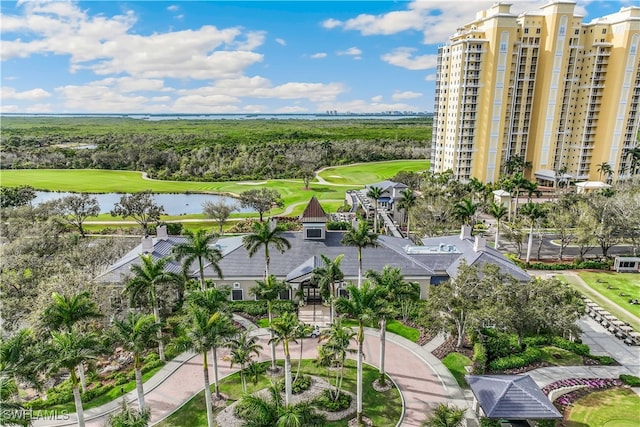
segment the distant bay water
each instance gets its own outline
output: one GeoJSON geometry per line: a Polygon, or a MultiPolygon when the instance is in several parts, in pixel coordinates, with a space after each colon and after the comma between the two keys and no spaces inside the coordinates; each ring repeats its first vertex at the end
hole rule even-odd
{"type": "MultiPolygon", "coordinates": [[[[158,193],[152,195],[155,203],[164,207],[165,212],[169,215],[198,214],[203,212],[202,203],[206,201],[215,202],[225,198],[227,204],[235,204],[239,207],[237,212],[246,213],[255,211],[248,208],[241,208],[239,203],[236,199],[229,197],[209,194],[187,193],[189,194],[182,193],[170,194],[158,193]]],[[[90,194],[97,199],[100,206],[101,213],[109,213],[120,200],[123,194],[119,193],[105,193],[101,194],[90,194]]],[[[64,197],[76,193],[60,192],[50,192],[36,191],[37,196],[32,203],[36,205],[40,203],[64,197]]]]}
{"type": "Polygon", "coordinates": [[[416,118],[423,118],[432,117],[433,113],[389,112],[391,113],[369,114],[258,114],[21,114],[17,113],[13,114],[2,114],[3,116],[12,117],[48,117],[63,118],[67,117],[122,118],[127,118],[152,121],[173,120],[286,120],[353,120],[366,119],[393,120],[416,118]]]}

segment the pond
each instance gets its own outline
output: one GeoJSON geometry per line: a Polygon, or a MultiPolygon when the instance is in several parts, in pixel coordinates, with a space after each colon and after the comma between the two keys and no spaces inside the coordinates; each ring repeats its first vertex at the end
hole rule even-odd
{"type": "MultiPolygon", "coordinates": [[[[238,200],[231,197],[210,194],[186,193],[163,194],[164,193],[153,194],[154,203],[163,206],[167,215],[198,214],[203,213],[202,203],[206,201],[217,202],[223,198],[227,204],[236,204],[238,208],[237,212],[246,213],[255,211],[249,208],[241,208],[238,200]]],[[[100,206],[101,213],[109,213],[117,202],[119,202],[123,194],[119,193],[106,193],[102,194],[91,194],[97,199],[100,206]]],[[[34,205],[47,201],[61,198],[76,193],[60,192],[52,192],[36,191],[37,197],[33,200],[34,205]]]]}

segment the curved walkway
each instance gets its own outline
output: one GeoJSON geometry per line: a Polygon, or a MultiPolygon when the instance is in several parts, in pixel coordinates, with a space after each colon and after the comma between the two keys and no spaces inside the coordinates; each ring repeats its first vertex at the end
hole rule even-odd
{"type": "MultiPolygon", "coordinates": [[[[448,370],[429,350],[392,333],[387,333],[386,354],[386,372],[394,379],[402,394],[405,402],[405,413],[401,426],[420,426],[425,418],[429,408],[442,402],[451,402],[459,406],[468,407],[462,391],[448,370]]],[[[160,371],[145,383],[145,400],[152,409],[152,425],[165,418],[203,389],[202,366],[201,356],[190,353],[183,353],[163,367],[160,371]]],[[[120,409],[120,399],[102,406],[84,411],[86,427],[99,427],[105,425],[109,414],[120,409]]],[[[365,362],[377,366],[379,357],[379,346],[378,331],[374,329],[366,329],[365,362]]],[[[77,423],[75,414],[69,414],[68,419],[55,421],[47,420],[37,420],[32,424],[37,427],[54,426],[71,426],[77,423]]],[[[264,347],[258,359],[262,361],[269,360],[268,329],[256,329],[251,332],[260,337],[260,344],[264,347]]],[[[315,339],[307,338],[304,343],[303,358],[314,358],[317,353],[317,343],[315,339]]],[[[228,362],[222,361],[219,365],[219,373],[221,378],[238,370],[230,369],[228,362]]],[[[135,405],[137,394],[133,391],[126,394],[126,399],[135,405]]],[[[295,345],[291,349],[291,359],[297,359],[299,352],[299,346],[295,345]]],[[[277,348],[278,358],[283,359],[282,349],[277,348]]],[[[218,358],[222,359],[226,351],[222,351],[218,358]]]]}

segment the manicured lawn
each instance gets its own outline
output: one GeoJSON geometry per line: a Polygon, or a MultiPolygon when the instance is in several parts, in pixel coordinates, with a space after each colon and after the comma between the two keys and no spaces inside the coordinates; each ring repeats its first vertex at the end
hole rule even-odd
{"type": "MultiPolygon", "coordinates": [[[[245,182],[204,182],[143,180],[141,172],[127,171],[93,170],[88,169],[76,170],[42,169],[0,170],[0,182],[5,186],[29,185],[39,190],[96,193],[118,192],[123,193],[150,190],[157,193],[174,193],[197,192],[236,195],[244,191],[263,187],[278,190],[282,195],[286,207],[296,204],[291,215],[295,216],[301,214],[311,196],[316,195],[327,212],[335,212],[343,203],[346,190],[350,188],[357,188],[390,178],[401,170],[412,170],[416,171],[428,169],[428,161],[403,160],[399,161],[379,162],[338,167],[334,172],[324,171],[322,176],[334,175],[340,173],[347,186],[325,185],[312,182],[309,190],[305,190],[302,180],[269,180],[259,185],[249,185],[245,182]]],[[[203,215],[164,216],[162,220],[204,219],[203,215]]],[[[91,217],[90,220],[109,221],[119,220],[105,213],[96,217],[91,217]]],[[[236,214],[231,217],[252,217],[258,214],[236,214]]],[[[273,215],[281,214],[285,209],[275,209],[269,213],[273,215]]],[[[334,178],[328,177],[327,181],[336,182],[334,178]]]]}
{"type": "MultiPolygon", "coordinates": [[[[379,393],[372,388],[371,384],[378,376],[378,369],[365,364],[363,374],[364,393],[363,398],[363,411],[365,415],[371,418],[376,426],[395,426],[400,418],[402,411],[402,403],[400,395],[397,389],[393,388],[387,392],[379,393]]],[[[206,410],[204,406],[204,391],[193,398],[185,405],[157,426],[162,427],[189,427],[206,426],[206,410]]],[[[239,375],[237,373],[220,380],[221,392],[229,397],[229,405],[242,396],[239,375]]],[[[343,389],[355,393],[356,389],[355,375],[356,377],[355,361],[348,360],[346,369],[343,389]]],[[[303,360],[302,373],[319,376],[325,378],[326,370],[317,366],[312,360],[303,360]]],[[[263,374],[256,385],[248,380],[248,392],[250,393],[268,387],[269,379],[263,374]]],[[[326,423],[327,426],[346,427],[349,420],[326,423]]]]}
{"type": "Polygon", "coordinates": [[[430,165],[429,160],[403,160],[399,161],[379,162],[365,164],[331,167],[324,170],[319,175],[327,181],[336,184],[370,184],[382,181],[388,179],[396,174],[400,171],[412,171],[417,172],[429,169],[430,165]]]}
{"type": "Polygon", "coordinates": [[[460,353],[452,352],[447,355],[443,360],[442,358],[442,363],[448,368],[455,378],[459,386],[465,388],[469,387],[464,377],[467,373],[465,367],[471,365],[472,361],[466,356],[460,353]]]}
{"type": "Polygon", "coordinates": [[[563,349],[552,346],[546,346],[539,349],[542,351],[542,360],[547,362],[552,365],[561,366],[579,366],[583,365],[582,357],[571,352],[563,349]]]}
{"type": "MultiPolygon", "coordinates": [[[[407,326],[396,320],[388,320],[386,329],[388,332],[392,332],[401,336],[413,342],[417,342],[420,336],[420,330],[407,326]]],[[[350,319],[344,319],[343,324],[351,327],[356,328],[358,325],[357,321],[350,319]]],[[[375,324],[365,325],[366,326],[374,328],[378,328],[378,324],[376,322],[375,324]]]]}
{"type": "Polygon", "coordinates": [[[640,423],[640,397],[631,390],[627,388],[618,388],[592,393],[574,403],[570,411],[565,426],[570,427],[600,426],[607,427],[637,427],[640,423]]]}
{"type": "Polygon", "coordinates": [[[580,272],[579,275],[592,289],[603,295],[634,315],[640,319],[640,305],[629,304],[629,299],[636,299],[640,300],[640,275],[628,273],[602,272],[580,272]]]}

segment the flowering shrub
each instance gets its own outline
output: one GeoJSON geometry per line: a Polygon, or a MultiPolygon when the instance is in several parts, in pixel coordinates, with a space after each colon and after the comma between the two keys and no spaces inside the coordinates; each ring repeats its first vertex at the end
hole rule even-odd
{"type": "Polygon", "coordinates": [[[571,378],[554,382],[542,388],[542,391],[547,395],[553,391],[565,388],[580,387],[580,388],[559,396],[554,402],[558,409],[562,412],[575,401],[594,391],[603,390],[615,387],[619,387],[623,385],[623,381],[617,378],[571,378]]]}

